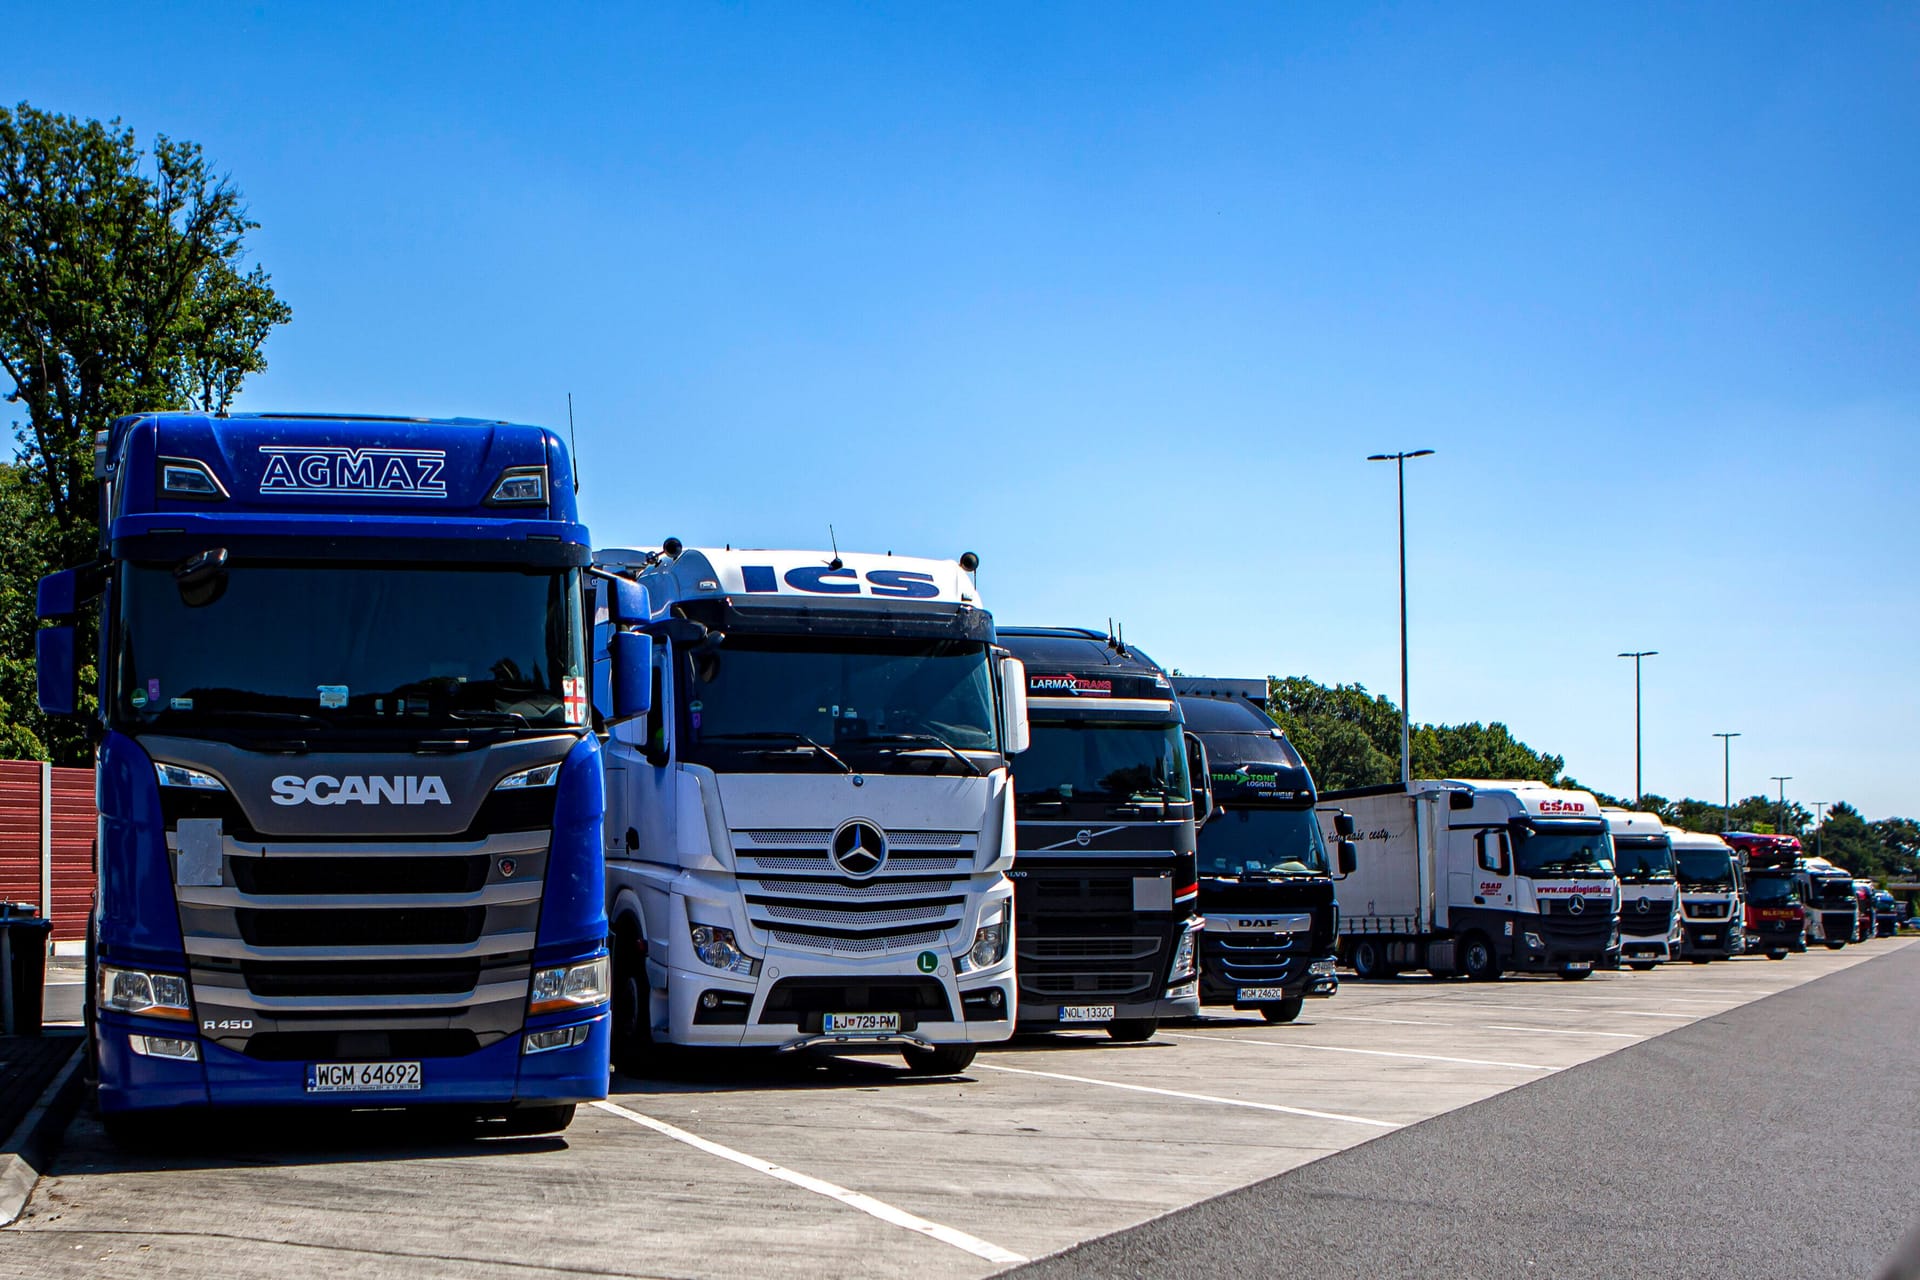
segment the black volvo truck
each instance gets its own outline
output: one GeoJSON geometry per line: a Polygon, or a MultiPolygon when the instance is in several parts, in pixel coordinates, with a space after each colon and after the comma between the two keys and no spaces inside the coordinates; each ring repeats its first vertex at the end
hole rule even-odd
{"type": "Polygon", "coordinates": [[[1149,1039],[1161,1018],[1198,1015],[1195,823],[1208,807],[1204,748],[1186,735],[1169,678],[1145,653],[1101,632],[1075,628],[1001,628],[998,640],[1026,665],[1032,742],[1014,770],[1017,847],[1014,869],[1019,1031],[1102,1027],[1116,1041],[1149,1039]]]}
{"type": "MultiPolygon", "coordinates": [[[[1264,710],[1267,681],[1174,677],[1187,730],[1206,747],[1214,810],[1198,833],[1199,910],[1207,922],[1200,939],[1201,1002],[1257,1010],[1270,1022],[1289,1022],[1298,1017],[1308,996],[1332,996],[1339,986],[1334,970],[1338,912],[1334,891],[1332,859],[1315,812],[1316,790],[1305,763],[1264,710]]],[[[1340,839],[1341,873],[1351,869],[1355,851],[1351,841],[1340,839]]]]}

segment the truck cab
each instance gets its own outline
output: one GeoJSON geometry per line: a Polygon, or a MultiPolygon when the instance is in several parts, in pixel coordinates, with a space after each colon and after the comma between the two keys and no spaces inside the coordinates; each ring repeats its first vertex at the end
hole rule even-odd
{"type": "Polygon", "coordinates": [[[1807,911],[1807,941],[1819,941],[1831,950],[1839,950],[1854,941],[1858,924],[1858,906],[1852,877],[1849,872],[1820,857],[1799,858],[1797,869],[1801,895],[1807,911]]]}
{"type": "Polygon", "coordinates": [[[914,1073],[964,1070],[978,1045],[1005,1040],[1014,1028],[1012,757],[1027,746],[1026,683],[1020,664],[1001,648],[971,572],[978,561],[785,550],[686,547],[671,539],[659,549],[607,549],[596,554],[594,699],[605,740],[608,794],[605,840],[607,909],[613,930],[615,1064],[632,1075],[653,1071],[665,1046],[750,1047],[847,1053],[899,1052],[914,1073]]]}
{"type": "Polygon", "coordinates": [[[1863,942],[1876,937],[1874,883],[1869,879],[1857,878],[1853,882],[1857,905],[1857,922],[1854,941],[1863,942]]]}
{"type": "Polygon", "coordinates": [[[1151,1038],[1161,1019],[1198,1014],[1196,817],[1204,819],[1208,802],[1204,747],[1187,737],[1169,676],[1141,649],[1090,628],[1002,628],[999,639],[1024,665],[1033,741],[1014,774],[1018,851],[1013,867],[1019,983],[1018,1025],[1021,1030],[1102,1029],[1119,1042],[1151,1038]]]}
{"type": "Polygon", "coordinates": [[[1742,859],[1745,894],[1745,950],[1751,953],[1763,953],[1773,960],[1784,959],[1788,953],[1806,951],[1807,916],[1800,873],[1800,843],[1797,838],[1760,833],[1729,832],[1723,837],[1742,859]]]}
{"type": "Polygon", "coordinates": [[[1339,989],[1334,960],[1337,908],[1333,897],[1336,851],[1344,850],[1351,865],[1352,843],[1337,837],[1331,849],[1315,814],[1316,789],[1304,762],[1264,709],[1267,681],[1173,677],[1186,727],[1206,748],[1214,805],[1198,832],[1198,908],[1207,923],[1200,936],[1201,1002],[1257,1011],[1270,1022],[1293,1022],[1309,997],[1330,997],[1339,989]]]}
{"type": "Polygon", "coordinates": [[[1731,846],[1718,836],[1668,826],[1667,833],[1673,853],[1680,894],[1681,956],[1698,964],[1745,953],[1745,896],[1741,860],[1731,846]]]}
{"type": "Polygon", "coordinates": [[[474,420],[158,413],[119,418],[97,441],[102,510],[100,558],[40,582],[39,701],[50,714],[75,713],[76,614],[99,601],[96,901],[89,928],[87,1023],[102,1115],[123,1129],[160,1114],[235,1106],[459,1106],[527,1133],[565,1127],[576,1102],[604,1097],[607,1081],[607,971],[599,841],[603,796],[598,743],[588,729],[581,578],[589,556],[565,444],[543,428],[474,420]]]}
{"type": "Polygon", "coordinates": [[[1607,807],[1603,811],[1614,843],[1616,879],[1620,882],[1620,961],[1639,971],[1651,970],[1656,964],[1679,958],[1682,932],[1672,845],[1664,824],[1652,814],[1607,807]]]}

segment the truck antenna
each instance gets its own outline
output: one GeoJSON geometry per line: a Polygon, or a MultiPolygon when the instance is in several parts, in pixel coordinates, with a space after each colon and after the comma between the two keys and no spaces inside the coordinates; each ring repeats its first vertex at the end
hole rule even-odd
{"type": "Polygon", "coordinates": [[[829,523],[830,542],[833,550],[833,556],[828,565],[830,570],[840,570],[843,566],[843,562],[839,555],[837,548],[837,536],[834,530],[834,526],[829,523]]]}
{"type": "Polygon", "coordinates": [[[574,456],[571,460],[573,474],[573,490],[577,496],[579,489],[579,470],[577,464],[577,437],[575,432],[572,394],[568,391],[567,396],[570,453],[574,456]]]}

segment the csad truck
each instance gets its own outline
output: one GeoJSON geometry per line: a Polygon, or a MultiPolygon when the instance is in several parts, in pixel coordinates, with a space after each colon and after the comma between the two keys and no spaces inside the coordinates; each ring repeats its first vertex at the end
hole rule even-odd
{"type": "Polygon", "coordinates": [[[1354,844],[1343,837],[1330,850],[1315,813],[1316,789],[1306,765],[1264,709],[1267,696],[1267,680],[1173,676],[1186,726],[1205,746],[1215,807],[1198,832],[1199,910],[1207,923],[1201,934],[1200,971],[1202,1002],[1255,1010],[1272,1023],[1297,1019],[1308,997],[1329,997],[1338,991],[1334,960],[1337,909],[1334,898],[1335,858],[1342,874],[1353,870],[1354,844]]]}
{"type": "Polygon", "coordinates": [[[1020,1030],[1102,1029],[1117,1042],[1142,1042],[1154,1035],[1160,1019],[1198,1015],[1195,829],[1210,804],[1204,748],[1186,733],[1168,675],[1142,651],[1113,636],[1086,628],[1003,628],[1000,638],[1024,664],[1034,741],[1015,772],[1015,800],[1019,847],[1014,867],[1020,1030]]]}
{"type": "MultiPolygon", "coordinates": [[[[1347,810],[1357,823],[1359,852],[1357,871],[1337,883],[1341,958],[1361,977],[1383,977],[1408,968],[1426,968],[1435,975],[1493,981],[1507,971],[1553,972],[1577,980],[1618,958],[1619,884],[1614,878],[1612,840],[1597,800],[1587,792],[1554,789],[1538,782],[1449,779],[1387,785],[1323,793],[1320,800],[1347,810]]],[[[1338,814],[1322,813],[1322,824],[1334,823],[1338,814]]]]}
{"type": "Polygon", "coordinates": [[[1656,964],[1680,957],[1682,926],[1677,908],[1678,889],[1675,875],[1672,843],[1664,825],[1656,815],[1611,807],[1603,809],[1615,850],[1615,873],[1621,887],[1620,920],[1620,961],[1639,971],[1651,970],[1656,964]]]}
{"type": "Polygon", "coordinates": [[[76,714],[77,615],[99,601],[96,900],[89,924],[86,1017],[99,1111],[117,1134],[140,1134],[155,1120],[234,1105],[457,1106],[523,1133],[563,1129],[578,1102],[603,1097],[607,1085],[608,983],[599,838],[603,796],[598,743],[588,729],[581,573],[591,557],[564,444],[546,429],[472,420],[159,413],[118,418],[95,442],[101,503],[99,559],[39,582],[39,702],[49,714],[76,714]]]}
{"type": "Polygon", "coordinates": [[[1010,1037],[1014,1018],[1011,757],[1027,746],[1025,675],[1000,646],[974,580],[971,552],[956,562],[880,555],[690,548],[670,539],[658,550],[603,550],[596,556],[594,696],[607,742],[606,890],[613,940],[615,1065],[644,1075],[671,1045],[901,1054],[916,1074],[964,1070],[978,1046],[1010,1037]]]}
{"type": "Polygon", "coordinates": [[[1730,958],[1744,953],[1745,889],[1741,861],[1729,844],[1718,836],[1668,827],[1667,831],[1674,856],[1679,887],[1682,933],[1681,956],[1698,964],[1714,958],[1730,958]]]}

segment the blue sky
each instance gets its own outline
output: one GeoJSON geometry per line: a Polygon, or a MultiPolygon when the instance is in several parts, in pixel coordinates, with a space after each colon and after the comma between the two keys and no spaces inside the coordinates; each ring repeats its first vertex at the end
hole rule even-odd
{"type": "Polygon", "coordinates": [[[199,141],[244,191],[262,227],[250,243],[295,311],[239,407],[473,414],[561,424],[575,394],[586,514],[601,544],[722,542],[842,547],[983,558],[982,589],[1002,621],[1101,623],[1111,614],[1164,663],[1208,675],[1296,673],[1398,693],[1393,473],[1362,458],[1383,448],[1436,448],[1408,469],[1414,714],[1422,720],[1500,719],[1597,787],[1632,790],[1632,670],[1615,652],[1646,647],[1646,787],[1664,794],[1721,794],[1720,730],[1735,730],[1734,789],[1858,803],[1871,816],[1920,811],[1914,664],[1920,377],[1920,14],[1911,5],[1265,6],[788,5],[564,6],[39,6],[12,15],[3,98],[199,141]]]}

